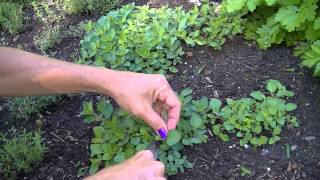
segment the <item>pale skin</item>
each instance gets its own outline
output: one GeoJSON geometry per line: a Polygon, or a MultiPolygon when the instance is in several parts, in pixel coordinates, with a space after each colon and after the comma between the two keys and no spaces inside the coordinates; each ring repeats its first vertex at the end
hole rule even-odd
{"type": "MultiPolygon", "coordinates": [[[[85,92],[94,92],[110,96],[123,108],[138,117],[142,119],[156,131],[162,128],[167,132],[175,128],[179,120],[181,107],[180,102],[164,76],[160,75],[151,75],[121,71],[116,71],[105,68],[80,65],[57,60],[10,48],[0,47],[0,96],[25,96],[51,94],[76,93],[85,92]],[[164,109],[168,110],[168,115],[167,122],[163,120],[159,114],[164,109]]],[[[150,151],[142,151],[123,163],[102,170],[87,179],[132,179],[136,180],[145,179],[164,179],[164,165],[160,162],[155,160],[150,151]]]]}

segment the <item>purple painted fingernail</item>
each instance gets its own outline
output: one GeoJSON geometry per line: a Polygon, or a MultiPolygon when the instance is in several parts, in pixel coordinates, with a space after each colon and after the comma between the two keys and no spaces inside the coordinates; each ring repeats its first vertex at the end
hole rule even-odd
{"type": "Polygon", "coordinates": [[[167,137],[167,133],[165,129],[163,128],[161,128],[158,130],[157,131],[162,140],[165,140],[167,137]]]}

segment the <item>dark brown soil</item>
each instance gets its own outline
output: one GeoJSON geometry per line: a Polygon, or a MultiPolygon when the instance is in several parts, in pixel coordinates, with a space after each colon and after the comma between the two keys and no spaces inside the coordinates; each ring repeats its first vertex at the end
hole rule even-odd
{"type": "MultiPolygon", "coordinates": [[[[207,47],[184,47],[188,55],[183,56],[183,64],[178,65],[179,73],[173,75],[169,81],[173,88],[178,91],[186,87],[194,89],[194,97],[200,98],[201,96],[225,98],[236,98],[246,97],[252,90],[264,90],[265,81],[269,79],[278,79],[291,90],[295,92],[295,96],[289,100],[298,104],[298,109],[292,113],[299,118],[300,127],[295,129],[287,128],[281,133],[282,138],[280,142],[274,145],[256,149],[251,146],[247,149],[239,146],[235,137],[229,142],[224,142],[210,135],[208,143],[199,145],[186,149],[184,153],[188,156],[189,160],[195,164],[193,168],[169,178],[173,180],[190,179],[208,180],[215,179],[305,179],[316,180],[320,179],[320,87],[319,80],[312,77],[309,71],[299,66],[298,58],[293,57],[290,49],[280,46],[264,51],[259,50],[255,45],[246,41],[240,37],[228,40],[221,51],[215,51],[207,47]],[[244,177],[240,177],[240,165],[251,169],[252,175],[244,177]],[[288,158],[286,151],[286,144],[297,147],[288,158]],[[307,141],[304,137],[315,137],[315,139],[307,141]],[[287,69],[294,68],[293,72],[287,69]]],[[[68,96],[39,115],[35,115],[33,120],[39,119],[43,122],[42,129],[48,149],[44,159],[35,169],[32,173],[20,174],[19,179],[79,179],[78,174],[79,168],[89,166],[90,153],[88,149],[92,134],[92,127],[84,123],[83,119],[79,117],[83,99],[95,99],[97,95],[88,94],[82,95],[68,96]]],[[[12,48],[20,45],[25,49],[33,52],[40,53],[33,44],[33,36],[41,26],[36,22],[32,22],[26,31],[22,32],[14,41],[12,36],[7,36],[6,40],[12,48]]],[[[72,55],[79,46],[80,38],[69,38],[62,41],[49,51],[56,52],[56,57],[73,62],[72,55]]],[[[81,20],[90,19],[95,20],[98,16],[84,14],[80,16],[69,16],[61,23],[68,24],[78,24],[81,20]]],[[[162,4],[168,4],[172,6],[184,3],[186,8],[190,5],[184,1],[151,0],[150,5],[158,7],[162,4]]],[[[2,131],[11,125],[3,123],[10,118],[7,107],[0,111],[0,127],[2,131]]],[[[27,123],[14,122],[31,130],[36,128],[36,122],[31,120],[27,123]]],[[[5,107],[6,101],[0,98],[0,105],[5,107]]],[[[136,1],[138,5],[144,4],[149,1],[136,1]]]]}

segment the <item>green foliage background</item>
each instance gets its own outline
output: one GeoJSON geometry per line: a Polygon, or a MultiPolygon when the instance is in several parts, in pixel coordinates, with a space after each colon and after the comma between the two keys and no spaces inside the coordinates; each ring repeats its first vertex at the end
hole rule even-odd
{"type": "Polygon", "coordinates": [[[174,73],[178,71],[174,66],[180,62],[180,58],[184,53],[181,44],[183,41],[191,46],[198,45],[208,45],[215,49],[220,49],[224,43],[226,38],[241,32],[241,15],[236,13],[232,14],[221,13],[221,15],[214,14],[216,6],[205,1],[199,9],[196,5],[193,10],[185,11],[180,7],[175,9],[164,7],[157,9],[144,6],[127,5],[117,10],[109,12],[106,16],[102,16],[95,24],[91,22],[87,24],[86,29],[88,33],[85,38],[81,41],[81,59],[78,63],[89,64],[93,64],[119,70],[125,70],[149,73],[159,73],[164,74],[167,70],[174,73]]]}
{"type": "Polygon", "coordinates": [[[302,59],[302,65],[310,68],[314,68],[314,76],[320,77],[320,49],[319,45],[320,35],[320,0],[224,0],[222,4],[230,13],[238,12],[242,12],[247,15],[245,16],[246,20],[244,34],[247,39],[254,40],[256,41],[260,48],[265,49],[269,48],[274,44],[279,44],[284,43],[289,46],[298,46],[296,54],[300,55],[302,59]],[[305,52],[301,51],[302,49],[309,49],[305,52]]]}

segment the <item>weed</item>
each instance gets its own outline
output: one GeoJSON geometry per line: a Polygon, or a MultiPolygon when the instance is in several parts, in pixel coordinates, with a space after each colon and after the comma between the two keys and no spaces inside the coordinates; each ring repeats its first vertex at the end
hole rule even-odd
{"type": "Polygon", "coordinates": [[[62,97],[60,96],[56,96],[50,95],[52,96],[47,96],[27,97],[19,97],[11,98],[9,102],[9,109],[15,118],[20,119],[29,120],[31,116],[32,115],[41,111],[51,104],[58,101],[62,97]]]}
{"type": "Polygon", "coordinates": [[[58,43],[63,39],[63,35],[60,26],[54,26],[56,27],[49,28],[42,31],[33,38],[35,44],[37,48],[43,52],[51,48],[57,43],[58,43]]]}
{"type": "Polygon", "coordinates": [[[43,143],[43,139],[40,132],[27,132],[25,130],[18,134],[15,129],[11,129],[10,134],[0,134],[0,178],[1,176],[5,179],[15,179],[19,172],[31,172],[34,166],[36,166],[43,158],[44,152],[46,148],[44,147],[43,143]]]}
{"type": "Polygon", "coordinates": [[[0,28],[2,28],[9,31],[10,33],[15,34],[19,32],[23,27],[23,18],[22,5],[14,3],[0,2],[0,28]]]}

